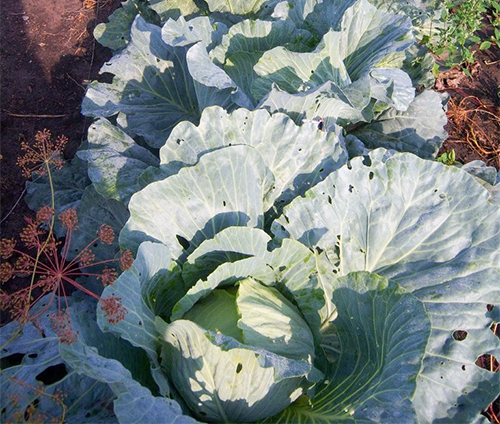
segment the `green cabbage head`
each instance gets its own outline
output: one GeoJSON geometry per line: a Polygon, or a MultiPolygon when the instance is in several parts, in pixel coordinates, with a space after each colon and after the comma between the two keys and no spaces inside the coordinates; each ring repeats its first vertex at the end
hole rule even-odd
{"type": "Polygon", "coordinates": [[[294,401],[311,385],[308,379],[318,381],[322,374],[313,368],[314,352],[314,338],[311,330],[297,307],[276,289],[251,278],[246,278],[229,287],[215,289],[197,303],[179,319],[168,324],[157,318],[157,326],[162,341],[161,362],[173,384],[196,416],[202,420],[213,422],[249,422],[269,417],[281,411],[294,401]]]}

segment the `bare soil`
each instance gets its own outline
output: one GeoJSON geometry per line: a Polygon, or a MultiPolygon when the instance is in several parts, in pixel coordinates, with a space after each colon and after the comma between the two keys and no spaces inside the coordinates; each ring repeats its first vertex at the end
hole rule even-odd
{"type": "Polygon", "coordinates": [[[22,140],[32,140],[36,132],[45,128],[50,130],[54,136],[65,135],[70,138],[64,154],[68,158],[72,157],[83,138],[90,121],[81,115],[80,108],[87,81],[96,79],[98,71],[104,62],[110,58],[111,52],[93,41],[92,32],[96,24],[107,20],[108,15],[121,4],[119,0],[57,0],[7,0],[2,2],[0,27],[1,79],[1,145],[0,174],[2,237],[15,237],[24,225],[24,216],[30,216],[31,212],[22,199],[25,180],[15,162],[21,153],[20,146],[22,140]]]}

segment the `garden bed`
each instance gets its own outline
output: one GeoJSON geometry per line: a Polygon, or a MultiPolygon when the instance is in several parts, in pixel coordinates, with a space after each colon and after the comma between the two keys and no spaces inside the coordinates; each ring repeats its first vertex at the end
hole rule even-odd
{"type": "MultiPolygon", "coordinates": [[[[92,36],[92,31],[98,23],[107,21],[109,15],[120,6],[119,0],[67,0],[55,2],[29,0],[22,2],[12,2],[2,7],[2,58],[1,129],[2,133],[0,186],[2,193],[2,238],[18,237],[26,223],[25,217],[35,217],[24,201],[26,180],[16,162],[23,153],[20,143],[33,140],[37,132],[46,129],[56,136],[65,135],[69,140],[64,151],[65,159],[73,158],[77,149],[86,138],[92,118],[81,115],[81,107],[87,84],[96,79],[102,82],[111,82],[110,76],[98,76],[99,69],[112,56],[111,51],[99,45],[92,36]]],[[[464,164],[478,159],[500,170],[500,50],[496,47],[486,50],[477,50],[475,63],[469,66],[470,77],[457,67],[440,73],[435,85],[435,91],[449,93],[446,129],[449,135],[440,150],[440,154],[454,150],[458,162],[464,164]]],[[[16,278],[5,290],[14,292],[30,284],[31,278],[16,278]]],[[[477,362],[485,368],[498,368],[498,363],[488,355],[477,362]]],[[[499,414],[499,398],[486,412],[492,423],[499,414]]],[[[2,312],[2,321],[7,322],[10,318],[2,312]]],[[[54,368],[56,374],[62,370],[54,368]]]]}

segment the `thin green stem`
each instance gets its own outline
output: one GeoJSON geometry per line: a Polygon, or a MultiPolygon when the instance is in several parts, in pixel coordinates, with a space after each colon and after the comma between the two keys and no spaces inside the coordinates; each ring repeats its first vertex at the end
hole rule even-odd
{"type": "Polygon", "coordinates": [[[54,211],[54,213],[51,219],[48,235],[44,243],[41,248],[37,252],[35,260],[31,279],[30,286],[27,298],[29,302],[34,284],[36,273],[37,268],[40,257],[42,253],[45,249],[48,244],[51,237],[53,233],[53,229],[55,224],[55,195],[52,177],[49,163],[45,161],[45,165],[47,170],[47,175],[49,180],[49,184],[51,192],[51,206],[54,211]]]}

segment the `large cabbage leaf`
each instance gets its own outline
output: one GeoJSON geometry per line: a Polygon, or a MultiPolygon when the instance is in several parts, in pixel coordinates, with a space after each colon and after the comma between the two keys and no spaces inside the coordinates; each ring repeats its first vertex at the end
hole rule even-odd
{"type": "Polygon", "coordinates": [[[103,66],[101,73],[108,72],[114,74],[113,83],[104,83],[94,82],[90,84],[82,104],[82,113],[93,117],[107,117],[119,114],[118,120],[130,136],[141,135],[152,147],[160,147],[168,136],[172,128],[179,122],[185,120],[197,122],[202,108],[215,104],[229,108],[234,107],[232,96],[238,88],[227,82],[222,87],[220,83],[215,83],[208,87],[204,86],[202,81],[195,83],[188,69],[186,55],[189,45],[199,40],[195,37],[188,45],[167,44],[162,37],[161,27],[145,22],[141,16],[137,16],[131,28],[130,41],[124,49],[103,66]]]}
{"type": "Polygon", "coordinates": [[[434,162],[421,160],[411,154],[388,155],[382,150],[376,150],[368,158],[355,158],[349,167],[344,167],[307,192],[304,198],[296,199],[275,224],[274,231],[281,237],[293,237],[310,247],[326,250],[336,276],[360,270],[376,272],[397,282],[423,302],[431,320],[432,330],[414,398],[419,421],[426,422],[441,418],[467,422],[473,419],[479,410],[474,405],[486,406],[497,396],[499,376],[477,367],[475,363],[479,355],[498,352],[500,342],[489,329],[494,318],[487,305],[500,303],[500,213],[498,207],[490,203],[490,194],[466,172],[434,162]],[[453,335],[459,330],[467,332],[466,340],[457,340],[453,335]]]}
{"type": "Polygon", "coordinates": [[[189,253],[204,240],[212,237],[225,227],[239,225],[263,228],[266,211],[272,216],[295,197],[346,162],[347,156],[341,136],[335,133],[320,132],[313,124],[297,127],[286,115],[278,114],[270,116],[268,112],[261,110],[251,112],[241,109],[229,114],[219,107],[213,107],[204,111],[200,125],[196,127],[187,123],[180,124],[172,133],[160,154],[166,178],[150,184],[143,190],[133,196],[129,205],[131,217],[120,236],[121,243],[135,250],[143,240],[160,241],[168,246],[174,257],[178,258],[184,249],[189,253]],[[199,183],[199,173],[213,175],[212,179],[199,183]],[[176,232],[166,232],[164,228],[176,228],[176,232]],[[225,154],[217,153],[222,147],[225,154]]]}
{"type": "Polygon", "coordinates": [[[184,415],[179,404],[173,400],[162,396],[155,396],[157,389],[149,371],[149,362],[144,352],[111,335],[103,335],[96,322],[94,303],[85,302],[81,304],[76,304],[70,308],[74,328],[78,335],[78,340],[70,345],[60,345],[61,357],[79,373],[89,376],[98,382],[105,383],[112,391],[115,396],[114,403],[114,412],[119,423],[136,424],[147,422],[163,423],[174,422],[189,424],[196,423],[194,419],[184,415]]]}
{"type": "Polygon", "coordinates": [[[328,360],[325,382],[316,389],[316,393],[309,401],[305,398],[289,407],[277,417],[271,418],[269,422],[289,423],[304,422],[313,423],[362,422],[394,422],[410,424],[416,422],[416,406],[411,401],[417,384],[415,377],[420,371],[427,341],[431,331],[430,322],[422,302],[396,284],[382,277],[365,272],[358,272],[339,279],[334,283],[333,300],[337,306],[338,317],[324,329],[325,340],[323,344],[328,360]]]}
{"type": "Polygon", "coordinates": [[[89,127],[87,148],[81,149],[76,153],[78,157],[88,162],[88,174],[96,191],[106,199],[114,199],[126,205],[133,194],[142,188],[138,180],[139,176],[150,166],[159,166],[159,159],[147,149],[139,145],[135,141],[119,128],[111,124],[107,119],[101,118],[95,122],[89,127]]]}
{"type": "Polygon", "coordinates": [[[173,126],[183,120],[197,121],[199,113],[194,87],[186,66],[184,48],[174,48],[165,44],[161,38],[161,32],[159,27],[145,22],[139,15],[131,27],[131,39],[126,48],[104,65],[100,72],[112,72],[114,76],[112,84],[93,82],[88,89],[82,105],[82,114],[98,117],[108,117],[121,112],[123,123],[131,135],[142,135],[152,146],[160,146],[173,126]]]}

